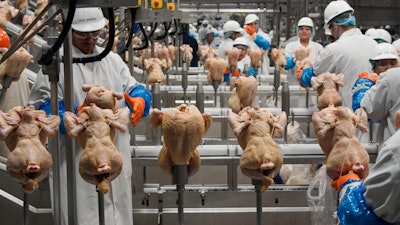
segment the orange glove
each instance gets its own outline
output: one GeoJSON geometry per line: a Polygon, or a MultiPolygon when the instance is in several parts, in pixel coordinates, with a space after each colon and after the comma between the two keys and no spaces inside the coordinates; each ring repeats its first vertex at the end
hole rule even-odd
{"type": "Polygon", "coordinates": [[[232,76],[236,76],[236,77],[240,75],[240,71],[237,69],[235,69],[232,74],[232,76]]]}
{"type": "Polygon", "coordinates": [[[375,73],[373,73],[369,74],[368,72],[364,71],[365,72],[360,73],[358,77],[361,78],[367,78],[374,82],[375,84],[378,79],[380,77],[375,73]]]}
{"type": "Polygon", "coordinates": [[[302,68],[300,69],[296,69],[297,74],[297,78],[299,82],[300,80],[302,75],[303,69],[302,68]]]}
{"type": "Polygon", "coordinates": [[[142,117],[144,113],[145,105],[145,101],[140,97],[131,97],[126,91],[124,94],[124,97],[126,101],[129,105],[133,111],[131,115],[131,120],[133,127],[134,127],[138,124],[142,117]]]}
{"type": "Polygon", "coordinates": [[[352,173],[348,173],[348,174],[341,176],[337,179],[332,181],[331,185],[332,185],[333,189],[334,187],[338,192],[341,189],[343,184],[350,179],[357,180],[361,180],[357,174],[352,173]]]}
{"type": "Polygon", "coordinates": [[[77,107],[77,112],[81,111],[83,107],[88,106],[87,101],[86,103],[86,99],[82,104],[77,107]]]}
{"type": "Polygon", "coordinates": [[[247,33],[251,36],[255,33],[255,29],[254,25],[252,26],[248,25],[247,24],[245,29],[247,33]]]}

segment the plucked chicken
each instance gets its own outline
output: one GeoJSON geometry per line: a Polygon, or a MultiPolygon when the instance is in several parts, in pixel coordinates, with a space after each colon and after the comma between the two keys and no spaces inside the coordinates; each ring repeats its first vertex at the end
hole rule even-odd
{"type": "Polygon", "coordinates": [[[339,93],[339,88],[344,86],[344,74],[327,73],[323,73],[316,77],[312,77],[311,82],[313,89],[317,91],[318,97],[317,106],[319,110],[323,109],[330,106],[342,106],[342,98],[339,93]]]}
{"type": "Polygon", "coordinates": [[[188,106],[183,104],[176,108],[172,108],[164,113],[157,109],[153,110],[150,116],[150,122],[153,130],[157,128],[160,124],[163,135],[164,142],[158,157],[158,163],[161,169],[167,174],[172,175],[174,166],[179,165],[188,165],[188,175],[191,176],[195,174],[199,169],[201,162],[199,153],[197,147],[200,143],[202,138],[211,126],[212,121],[212,117],[210,114],[206,113],[201,114],[197,107],[193,105],[188,106]]]}
{"type": "Polygon", "coordinates": [[[0,4],[0,27],[4,29],[7,27],[7,22],[11,20],[12,18],[16,17],[19,11],[19,10],[14,7],[7,2],[9,1],[1,1],[0,4]]]}
{"type": "Polygon", "coordinates": [[[211,58],[207,59],[203,67],[207,69],[209,73],[208,72],[207,82],[212,85],[213,85],[214,81],[218,81],[219,84],[223,83],[224,79],[224,75],[225,71],[228,67],[228,65],[227,61],[222,58],[211,58]]]}
{"type": "Polygon", "coordinates": [[[144,60],[144,64],[148,75],[148,83],[151,84],[157,83],[162,84],[165,82],[165,76],[163,72],[162,68],[167,68],[167,65],[165,60],[164,59],[160,60],[159,58],[150,58],[144,60]]]}
{"type": "Polygon", "coordinates": [[[179,47],[181,54],[183,62],[187,62],[185,63],[189,66],[193,58],[193,51],[192,47],[189,46],[191,45],[185,44],[184,44],[179,47]]]}
{"type": "Polygon", "coordinates": [[[248,52],[248,54],[250,58],[250,66],[256,69],[261,67],[262,63],[262,59],[265,53],[265,51],[261,49],[249,49],[248,52]]]}
{"type": "Polygon", "coordinates": [[[233,132],[237,138],[239,144],[243,150],[243,153],[240,159],[240,167],[243,174],[253,179],[261,180],[265,191],[273,182],[273,177],[277,175],[283,163],[283,159],[281,151],[279,147],[273,138],[282,136],[287,122],[287,117],[285,112],[281,112],[275,116],[267,110],[262,110],[257,107],[246,107],[237,114],[232,112],[228,113],[228,120],[233,132]]]}
{"type": "Polygon", "coordinates": [[[232,109],[233,112],[238,113],[244,108],[248,106],[251,106],[255,98],[258,87],[258,84],[256,78],[252,76],[248,77],[244,76],[240,76],[238,77],[232,77],[230,81],[230,88],[231,92],[234,88],[236,90],[233,92],[228,100],[228,107],[232,109]]]}
{"type": "Polygon", "coordinates": [[[341,175],[352,171],[358,175],[363,179],[368,175],[369,169],[369,156],[367,152],[363,147],[356,135],[356,128],[359,128],[361,132],[368,132],[368,124],[366,112],[362,108],[357,109],[355,113],[350,109],[346,107],[339,106],[337,107],[327,107],[319,112],[315,112],[312,117],[312,120],[317,138],[320,145],[327,158],[326,163],[327,174],[331,179],[336,179],[341,175]]]}
{"type": "Polygon", "coordinates": [[[235,68],[230,71],[232,71],[237,68],[238,63],[241,50],[235,47],[234,47],[230,49],[229,49],[224,52],[227,57],[228,62],[229,66],[229,68],[235,68]]]}
{"type": "Polygon", "coordinates": [[[53,162],[51,156],[46,149],[45,145],[48,137],[52,137],[58,130],[60,120],[58,116],[51,115],[47,116],[45,112],[41,110],[34,110],[28,107],[21,106],[17,106],[5,113],[0,110],[0,135],[5,141],[11,152],[8,157],[7,164],[7,171],[14,179],[23,184],[25,192],[30,193],[36,189],[37,189],[39,182],[48,176],[53,162]]]}
{"type": "Polygon", "coordinates": [[[0,65],[0,83],[1,83],[5,75],[6,75],[14,80],[13,81],[19,80],[20,77],[23,71],[27,66],[31,60],[33,56],[26,51],[27,50],[22,47],[21,47],[2,63],[0,65]]]}

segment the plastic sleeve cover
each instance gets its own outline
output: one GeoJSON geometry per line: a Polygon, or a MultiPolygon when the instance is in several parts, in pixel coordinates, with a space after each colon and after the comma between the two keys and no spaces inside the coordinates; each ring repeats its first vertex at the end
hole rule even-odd
{"type": "Polygon", "coordinates": [[[355,83],[352,88],[353,95],[352,96],[352,108],[354,111],[359,108],[362,100],[365,95],[365,94],[371,87],[375,85],[375,83],[371,80],[367,78],[359,78],[355,83]]]}
{"type": "Polygon", "coordinates": [[[312,87],[311,82],[311,78],[316,75],[314,74],[313,67],[310,67],[303,69],[301,78],[299,79],[301,80],[299,80],[302,85],[306,87],[312,87]]]}
{"type": "MultiPolygon", "coordinates": [[[[129,94],[129,96],[133,98],[137,97],[141,97],[143,99],[145,103],[145,107],[143,117],[145,117],[149,115],[150,107],[151,107],[152,95],[143,85],[139,84],[135,86],[129,94]]],[[[133,110],[130,105],[126,102],[126,103],[132,114],[133,112],[133,110]]]]}
{"type": "Polygon", "coordinates": [[[255,78],[258,74],[258,70],[257,69],[253,69],[255,68],[250,66],[249,69],[249,76],[254,76],[255,78]]]}
{"type": "Polygon", "coordinates": [[[363,186],[364,182],[362,181],[359,185],[347,188],[343,198],[338,207],[337,214],[341,225],[388,225],[390,224],[376,216],[373,211],[366,203],[364,198],[364,194],[365,190],[363,186]]]}
{"type": "MultiPolygon", "coordinates": [[[[65,134],[66,132],[64,125],[64,119],[63,119],[65,111],[65,106],[64,101],[59,101],[58,104],[59,105],[58,110],[59,110],[58,113],[60,120],[59,130],[61,134],[65,134]]],[[[51,110],[51,104],[50,99],[48,99],[42,103],[39,107],[38,110],[42,110],[46,112],[47,115],[52,115],[51,110]]]]}
{"type": "Polygon", "coordinates": [[[264,50],[267,50],[270,46],[270,42],[262,37],[261,35],[256,35],[255,39],[254,40],[254,41],[258,46],[264,50]]]}
{"type": "Polygon", "coordinates": [[[295,57],[285,56],[285,57],[287,63],[284,68],[286,70],[287,70],[291,69],[295,67],[295,57]]]}
{"type": "Polygon", "coordinates": [[[229,72],[227,73],[226,73],[222,76],[224,76],[224,82],[229,82],[230,80],[231,73],[229,72]]]}

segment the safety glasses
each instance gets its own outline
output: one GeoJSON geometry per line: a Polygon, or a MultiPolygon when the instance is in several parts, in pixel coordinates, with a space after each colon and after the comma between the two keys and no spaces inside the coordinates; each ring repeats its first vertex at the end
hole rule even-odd
{"type": "Polygon", "coordinates": [[[77,38],[82,40],[86,39],[90,37],[90,38],[95,39],[99,38],[101,34],[101,30],[97,30],[99,31],[87,32],[85,32],[73,31],[73,35],[77,38]]]}

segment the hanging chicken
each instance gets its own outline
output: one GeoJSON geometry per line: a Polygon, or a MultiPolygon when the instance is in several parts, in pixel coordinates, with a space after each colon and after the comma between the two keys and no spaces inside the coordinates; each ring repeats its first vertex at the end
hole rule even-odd
{"type": "Polygon", "coordinates": [[[0,137],[4,139],[11,152],[8,157],[7,162],[7,171],[12,178],[23,184],[25,192],[30,193],[36,189],[37,189],[39,182],[48,176],[53,162],[51,156],[45,146],[48,137],[52,137],[58,130],[60,122],[59,117],[54,115],[48,116],[43,110],[34,110],[28,107],[20,106],[16,106],[6,113],[0,110],[0,137]]]}
{"type": "Polygon", "coordinates": [[[237,77],[232,77],[230,81],[230,91],[235,90],[231,95],[229,99],[228,100],[228,107],[232,109],[233,112],[238,113],[244,108],[248,106],[251,106],[255,98],[258,87],[258,84],[256,78],[252,76],[247,77],[245,76],[241,76],[237,77]]]}
{"type": "Polygon", "coordinates": [[[151,127],[154,129],[161,125],[161,129],[164,137],[164,143],[158,157],[158,163],[161,169],[167,174],[172,175],[174,166],[179,165],[188,165],[188,175],[191,176],[195,174],[198,170],[201,162],[199,153],[197,147],[200,143],[202,138],[211,126],[212,121],[212,117],[210,114],[206,113],[201,114],[197,107],[193,105],[188,106],[183,104],[176,108],[172,108],[164,113],[157,109],[154,109],[150,116],[151,127]]]}

